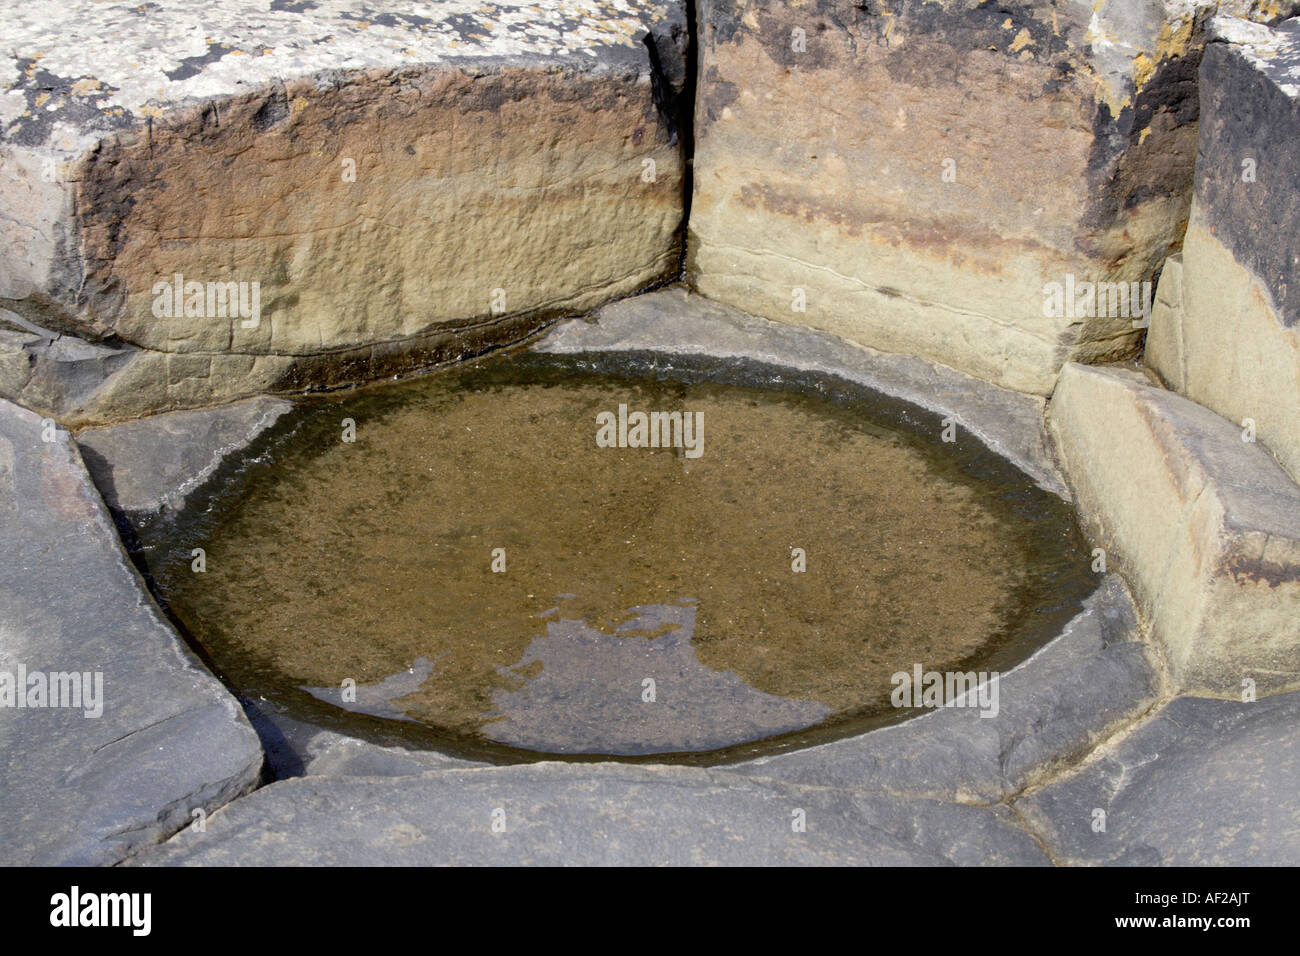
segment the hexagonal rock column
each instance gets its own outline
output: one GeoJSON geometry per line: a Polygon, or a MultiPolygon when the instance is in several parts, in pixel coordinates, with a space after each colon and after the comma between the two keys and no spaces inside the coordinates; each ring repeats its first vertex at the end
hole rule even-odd
{"type": "Polygon", "coordinates": [[[1141,333],[1131,313],[1145,311],[1147,282],[1180,240],[1190,197],[1197,113],[1195,80],[1205,16],[1216,8],[1271,18],[1297,5],[1228,0],[1104,0],[1100,3],[1017,0],[996,4],[962,0],[700,0],[700,85],[688,273],[703,294],[772,319],[809,324],[886,351],[917,354],[1013,389],[1047,395],[1064,361],[1103,361],[1136,354],[1141,333]]]}
{"type": "Polygon", "coordinates": [[[1048,421],[1077,504],[1095,540],[1104,546],[1111,568],[1126,576],[1179,690],[1241,696],[1246,679],[1259,694],[1300,686],[1300,489],[1260,445],[1243,440],[1242,429],[1191,400],[1150,384],[1136,372],[1071,364],[1064,368],[1048,411],[1048,421]]]}
{"type": "Polygon", "coordinates": [[[588,0],[560,7],[446,0],[420,5],[420,13],[379,12],[338,0],[302,4],[225,0],[202,8],[177,0],[135,6],[75,0],[54,17],[34,7],[6,14],[0,32],[0,308],[0,392],[74,423],[109,420],[159,408],[209,403],[255,392],[350,382],[462,355],[520,337],[558,314],[577,313],[675,274],[679,266],[683,162],[677,127],[686,21],[678,0],[588,0]]]}
{"type": "Polygon", "coordinates": [[[1182,257],[1163,271],[1145,357],[1168,385],[1238,422],[1250,418],[1260,439],[1293,475],[1300,479],[1300,221],[1300,19],[1289,20],[1275,29],[1242,20],[1215,18],[1210,25],[1211,42],[1206,49],[1201,72],[1202,110],[1194,201],[1182,257]]]}

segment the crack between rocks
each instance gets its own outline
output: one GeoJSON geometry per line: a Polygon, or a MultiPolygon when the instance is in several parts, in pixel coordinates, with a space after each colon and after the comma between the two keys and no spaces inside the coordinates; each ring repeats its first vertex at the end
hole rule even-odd
{"type": "Polygon", "coordinates": [[[681,133],[679,140],[683,152],[682,211],[679,281],[687,281],[688,246],[694,186],[694,164],[696,152],[695,116],[698,91],[698,75],[702,62],[699,49],[700,37],[698,25],[697,0],[683,0],[687,22],[687,43],[684,86],[681,95],[682,104],[681,133]]]}
{"type": "Polygon", "coordinates": [[[1007,808],[1015,819],[1016,824],[1037,844],[1053,867],[1060,867],[1070,865],[1069,863],[1061,860],[1054,854],[1049,846],[1025,816],[1015,806],[1008,803],[1007,808]]]}
{"type": "Polygon", "coordinates": [[[1099,739],[1079,757],[1008,794],[992,806],[1004,806],[1015,815],[1022,829],[1042,847],[1055,866],[1076,865],[1068,861],[1058,861],[1057,857],[1049,851],[1046,839],[1029,821],[1014,803],[1019,800],[1032,795],[1054,784],[1076,775],[1111,754],[1142,725],[1153,718],[1177,697],[1163,688],[1161,694],[1146,708],[1131,718],[1117,723],[1111,731],[1099,739]]]}

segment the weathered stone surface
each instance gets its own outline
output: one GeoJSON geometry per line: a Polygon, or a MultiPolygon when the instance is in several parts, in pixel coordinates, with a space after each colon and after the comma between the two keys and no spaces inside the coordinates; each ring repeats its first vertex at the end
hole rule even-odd
{"type": "Polygon", "coordinates": [[[413,750],[399,746],[384,746],[293,718],[269,702],[244,699],[245,712],[261,740],[266,756],[267,775],[274,780],[313,775],[381,777],[417,774],[437,769],[452,769],[485,766],[481,762],[450,756],[434,750],[413,750]]]}
{"type": "Polygon", "coordinates": [[[1154,313],[1146,360],[1172,388],[1236,421],[1252,420],[1262,441],[1294,476],[1300,479],[1300,291],[1300,261],[1295,254],[1296,237],[1300,235],[1300,19],[1289,20],[1275,29],[1242,20],[1215,18],[1201,71],[1202,112],[1195,196],[1176,289],[1161,292],[1171,305],[1154,313]]]}
{"type": "Polygon", "coordinates": [[[1017,0],[1007,3],[816,0],[702,0],[694,194],[691,210],[688,274],[700,292],[769,318],[812,325],[886,351],[921,355],[1014,389],[1047,395],[1064,361],[1106,361],[1136,354],[1141,332],[1130,315],[1104,308],[1048,315],[1046,283],[1146,282],[1180,241],[1190,199],[1198,107],[1195,82],[1206,14],[1218,10],[1267,20],[1295,10],[1295,4],[1204,0],[1080,3],[1017,0]],[[806,312],[794,311],[796,290],[806,295],[806,312]]]}
{"type": "Polygon", "coordinates": [[[263,751],[234,699],[187,651],[147,597],[68,435],[29,411],[0,400],[0,539],[5,542],[5,560],[0,563],[0,672],[102,674],[102,714],[88,717],[84,698],[80,708],[0,706],[0,764],[5,785],[0,790],[0,861],[7,864],[103,864],[115,862],[188,824],[194,808],[213,809],[253,787],[261,771],[263,751]]]}
{"type": "Polygon", "coordinates": [[[1263,692],[1290,688],[1300,681],[1300,489],[1260,446],[1243,440],[1242,429],[1194,402],[1149,384],[1135,372],[1070,365],[1065,368],[1047,414],[1079,510],[1106,551],[1111,568],[1125,574],[1163,652],[1177,685],[1185,690],[1237,695],[1248,678],[1263,692]]]}
{"type": "Polygon", "coordinates": [[[982,717],[977,709],[947,707],[894,726],[788,754],[751,760],[735,768],[758,777],[813,785],[851,788],[860,792],[926,796],[972,803],[996,803],[1082,757],[1106,736],[1152,707],[1160,695],[1160,679],[1150,655],[1137,637],[1135,614],[1125,588],[1111,575],[1059,637],[999,679],[999,710],[995,717],[982,717]]]}
{"type": "Polygon", "coordinates": [[[1267,287],[1281,324],[1293,329],[1300,321],[1300,264],[1284,240],[1300,234],[1300,103],[1300,16],[1274,27],[1222,16],[1211,21],[1200,81],[1202,112],[1195,196],[1217,238],[1267,287]]]}
{"type": "Polygon", "coordinates": [[[538,351],[561,353],[650,350],[664,353],[741,358],[834,375],[905,400],[946,417],[951,415],[962,428],[1031,476],[1042,487],[1064,497],[1069,495],[1046,449],[1041,422],[1045,403],[1041,399],[1004,389],[921,358],[882,353],[822,332],[771,322],[674,286],[615,302],[599,310],[593,321],[574,320],[556,325],[534,346],[538,351]]]}
{"type": "Polygon", "coordinates": [[[1145,364],[1154,370],[1168,387],[1180,393],[1185,393],[1185,371],[1182,310],[1184,293],[1182,254],[1169,256],[1164,264],[1156,291],[1143,356],[1145,364]]]}
{"type": "Polygon", "coordinates": [[[1293,693],[1251,703],[1185,698],[1176,700],[1072,776],[1054,782],[1015,802],[1016,807],[1036,831],[1057,863],[1150,866],[1294,866],[1300,862],[1300,742],[1295,730],[1300,714],[1300,694],[1293,693]],[[1104,811],[1104,830],[1095,829],[1098,810],[1104,811]]]}
{"type": "Polygon", "coordinates": [[[181,509],[187,495],[213,474],[227,456],[243,448],[294,406],[291,402],[274,398],[260,398],[216,408],[173,412],[105,428],[84,430],[75,438],[94,481],[111,507],[132,517],[181,509]]]}
{"type": "Polygon", "coordinates": [[[19,396],[31,407],[47,410],[75,408],[94,403],[100,387],[141,354],[135,347],[95,343],[57,333],[26,322],[9,310],[0,309],[0,395],[19,396]]]}
{"type": "Polygon", "coordinates": [[[645,0],[579,4],[567,10],[442,0],[417,14],[360,13],[338,0],[270,9],[252,0],[225,1],[220,19],[238,31],[190,30],[188,6],[172,0],[142,8],[81,2],[56,21],[34,10],[10,15],[0,28],[7,66],[0,60],[0,304],[58,332],[133,346],[141,351],[90,395],[15,388],[3,374],[0,388],[72,423],[107,421],[154,409],[204,404],[264,391],[358,380],[469,352],[524,335],[556,315],[579,313],[676,273],[680,249],[682,158],[675,110],[682,77],[680,3],[645,0]],[[177,315],[165,287],[177,277],[203,285],[177,315]],[[244,313],[216,298],[225,283],[243,283],[244,313]]]}
{"type": "Polygon", "coordinates": [[[1047,858],[1006,808],[984,809],[931,801],[862,797],[832,790],[778,786],[725,772],[690,768],[551,763],[470,770],[451,770],[384,780],[310,777],[273,784],[211,817],[203,834],[191,829],[132,862],[155,865],[394,865],[479,864],[516,865],[918,865],[1047,864],[1047,858]],[[807,832],[794,832],[795,810],[804,810],[807,832]],[[498,810],[505,830],[493,832],[493,812],[498,810]]]}

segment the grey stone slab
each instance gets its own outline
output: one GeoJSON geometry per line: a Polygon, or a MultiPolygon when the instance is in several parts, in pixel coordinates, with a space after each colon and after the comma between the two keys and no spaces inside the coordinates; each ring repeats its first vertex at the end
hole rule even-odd
{"type": "Polygon", "coordinates": [[[148,598],[69,436],[26,410],[0,400],[0,535],[6,554],[0,565],[0,701],[9,674],[11,704],[0,708],[0,860],[7,864],[108,864],[161,840],[189,822],[193,808],[214,809],[256,784],[264,758],[256,736],[235,701],[181,643],[148,598]],[[23,669],[28,676],[70,673],[91,675],[86,686],[97,705],[20,707],[15,682],[23,669]]]}
{"type": "Polygon", "coordinates": [[[110,506],[132,516],[179,510],[189,493],[201,485],[229,455],[244,448],[294,406],[287,400],[263,397],[214,408],[164,413],[115,426],[84,430],[75,437],[92,476],[110,506]]]}
{"type": "Polygon", "coordinates": [[[1038,832],[1057,861],[1077,864],[1247,866],[1300,864],[1300,700],[1300,691],[1248,703],[1191,697],[1178,698],[1082,769],[1016,801],[1015,807],[1038,832]],[[1104,811],[1104,831],[1095,828],[1104,811]]]}
{"type": "Polygon", "coordinates": [[[479,762],[449,756],[436,751],[411,750],[400,747],[386,747],[334,732],[318,730],[310,736],[302,776],[358,777],[393,777],[420,774],[433,770],[465,769],[484,765],[479,762]]]}
{"type": "Polygon", "coordinates": [[[152,865],[425,865],[452,864],[537,865],[905,865],[1046,864],[1042,850],[1004,808],[991,810],[932,801],[858,797],[844,792],[770,785],[725,772],[694,768],[548,763],[473,770],[452,770],[387,780],[310,777],[275,783],[209,817],[203,833],[191,828],[131,862],[152,865]],[[794,832],[795,813],[803,810],[806,832],[794,832]],[[494,810],[504,830],[493,832],[494,810]]]}
{"type": "Polygon", "coordinates": [[[121,371],[138,356],[139,350],[130,346],[108,346],[53,332],[31,324],[10,312],[10,327],[0,326],[0,394],[22,397],[27,405],[46,410],[72,407],[87,400],[117,372],[121,371]]]}
{"type": "Polygon", "coordinates": [[[957,423],[1032,477],[1042,487],[1068,499],[1068,494],[1048,454],[1042,430],[1043,399],[999,387],[921,358],[880,352],[827,333],[762,319],[675,286],[614,302],[598,310],[593,321],[577,319],[559,323],[534,346],[539,351],[557,353],[646,350],[723,358],[738,357],[838,376],[956,419],[957,423]]]}
{"type": "Polygon", "coordinates": [[[984,717],[978,708],[945,707],[894,726],[791,753],[761,758],[736,765],[737,771],[758,777],[871,792],[925,796],[974,803],[996,803],[1016,793],[1041,776],[1081,758],[1106,736],[1151,708],[1161,696],[1159,672],[1147,646],[1135,639],[1137,626],[1131,600],[1118,578],[1108,576],[1063,633],[1015,668],[999,676],[997,716],[984,717]]]}

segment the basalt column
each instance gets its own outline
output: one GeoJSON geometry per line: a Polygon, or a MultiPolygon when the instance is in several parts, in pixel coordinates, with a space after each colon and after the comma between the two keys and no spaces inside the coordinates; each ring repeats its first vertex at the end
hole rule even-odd
{"type": "Polygon", "coordinates": [[[1145,323],[1142,291],[1183,236],[1190,196],[1197,121],[1196,75],[1207,14],[1222,9],[1265,20],[1295,6],[1275,3],[1018,0],[997,4],[970,0],[701,0],[695,186],[690,225],[689,274],[699,292],[769,318],[811,325],[885,351],[921,355],[1013,389],[1047,395],[1065,361],[1102,362],[1136,355],[1145,323]],[[1119,301],[1120,284],[1139,295],[1119,301]],[[1096,283],[1112,284],[1098,298],[1096,283]]]}
{"type": "Polygon", "coordinates": [[[359,16],[345,2],[296,5],[230,4],[239,31],[202,39],[180,28],[184,11],[156,4],[124,23],[92,4],[60,35],[41,17],[8,23],[0,85],[0,393],[70,423],[100,421],[262,392],[347,383],[459,357],[521,337],[557,315],[578,313],[676,275],[680,267],[683,155],[679,132],[686,17],[679,2],[637,2],[565,12],[488,4],[440,3],[435,16],[359,16]]]}
{"type": "Polygon", "coordinates": [[[1169,386],[1231,419],[1271,451],[1294,478],[1300,479],[1300,260],[1295,239],[1300,232],[1300,19],[1291,19],[1275,29],[1237,19],[1216,18],[1201,75],[1202,119],[1195,198],[1183,255],[1162,276],[1146,357],[1169,386]]]}

